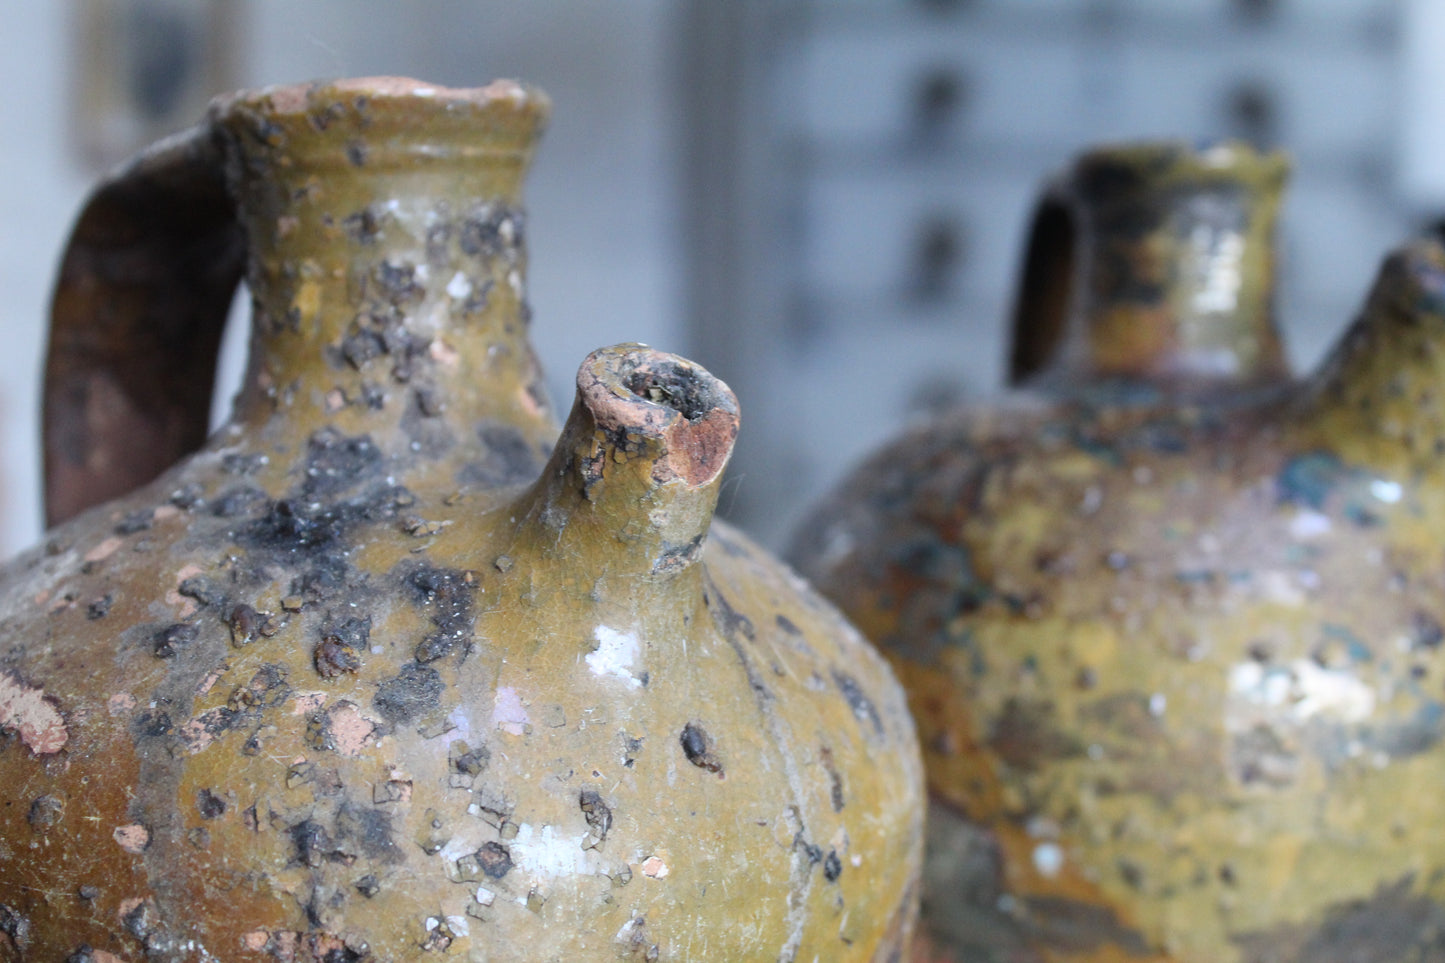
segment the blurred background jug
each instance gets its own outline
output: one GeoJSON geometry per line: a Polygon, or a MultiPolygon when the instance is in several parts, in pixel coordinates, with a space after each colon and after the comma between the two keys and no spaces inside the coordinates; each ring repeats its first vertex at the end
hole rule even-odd
{"type": "Polygon", "coordinates": [[[907,688],[924,747],[931,801],[921,961],[1160,960],[1218,963],[1321,960],[1408,961],[1437,953],[1445,915],[1445,846],[1435,829],[1435,799],[1445,777],[1445,578],[1445,251],[1429,240],[1410,244],[1388,258],[1361,316],[1318,372],[1299,382],[1287,376],[1271,312],[1272,236],[1285,163],[1240,146],[1148,144],[1086,153],[1048,190],[1035,218],[1014,324],[1011,372],[1020,389],[994,407],[966,409],[912,431],[861,467],[800,531],[791,556],[887,654],[907,688]]]}

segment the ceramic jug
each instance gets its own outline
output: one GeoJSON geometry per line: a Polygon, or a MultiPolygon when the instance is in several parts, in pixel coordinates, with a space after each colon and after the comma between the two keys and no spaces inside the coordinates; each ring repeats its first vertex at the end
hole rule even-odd
{"type": "Polygon", "coordinates": [[[159,146],[99,188],[76,225],[57,289],[47,384],[48,499],[56,528],[0,575],[0,960],[416,961],[440,953],[475,961],[901,960],[915,913],[922,838],[921,765],[902,693],[878,655],[795,575],[711,517],[739,420],[732,392],[696,364],[637,344],[598,350],[580,366],[576,402],[558,438],[529,344],[520,181],[547,108],[542,94],[509,81],[463,91],[394,78],[262,90],[220,100],[199,128],[159,146]],[[229,423],[203,439],[217,330],[243,267],[255,303],[250,367],[229,423]]]}
{"type": "Polygon", "coordinates": [[[1087,154],[1050,188],[1035,222],[1017,315],[1012,373],[1026,386],[999,402],[945,416],[888,445],[847,480],[797,537],[792,557],[887,654],[906,687],[924,746],[931,800],[920,961],[1412,961],[1436,956],[1445,916],[1445,846],[1435,828],[1434,803],[1445,778],[1445,581],[1445,250],[1431,240],[1412,243],[1389,257],[1359,318],[1318,371],[1299,382],[1285,376],[1270,308],[1272,229],[1283,162],[1236,146],[1147,145],[1087,154]]]}

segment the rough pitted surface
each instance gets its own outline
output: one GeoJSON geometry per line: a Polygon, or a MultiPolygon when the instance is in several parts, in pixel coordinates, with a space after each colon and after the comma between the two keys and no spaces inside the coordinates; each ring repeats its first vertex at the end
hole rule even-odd
{"type": "Polygon", "coordinates": [[[480,152],[492,135],[522,144],[539,121],[536,97],[508,84],[455,105],[455,91],[425,95],[465,137],[434,152],[411,150],[395,84],[287,91],[228,103],[218,115],[251,236],[258,353],[235,416],[202,450],[147,486],[65,523],[0,574],[0,776],[16,804],[0,807],[0,960],[357,962],[431,959],[437,953],[494,960],[900,960],[914,921],[922,844],[921,767],[901,691],[879,656],[785,568],[710,520],[737,415],[727,388],[687,361],[631,345],[596,353],[586,364],[589,380],[650,414],[599,423],[580,403],[558,441],[526,342],[517,156],[480,152]],[[663,366],[657,397],[640,398],[623,381],[639,356],[663,366]],[[325,191],[278,160],[290,147],[326,169],[325,191]],[[698,452],[686,444],[698,424],[706,436],[698,452]]]}

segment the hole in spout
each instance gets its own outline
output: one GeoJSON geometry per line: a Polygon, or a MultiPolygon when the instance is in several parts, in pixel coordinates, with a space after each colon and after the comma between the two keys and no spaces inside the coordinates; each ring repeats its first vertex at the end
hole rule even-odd
{"type": "MultiPolygon", "coordinates": [[[[578,395],[581,406],[612,443],[642,451],[655,460],[653,476],[659,482],[681,477],[692,488],[712,482],[725,465],[737,434],[739,415],[737,403],[730,389],[701,366],[640,344],[627,344],[596,350],[578,371],[578,395]]],[[[589,439],[593,433],[589,426],[584,435],[589,439]]]]}
{"type": "Polygon", "coordinates": [[[668,361],[636,370],[625,381],[626,387],[639,397],[649,402],[671,408],[679,412],[690,422],[696,422],[706,416],[718,403],[716,390],[706,383],[709,379],[699,378],[696,369],[690,366],[668,361]]]}

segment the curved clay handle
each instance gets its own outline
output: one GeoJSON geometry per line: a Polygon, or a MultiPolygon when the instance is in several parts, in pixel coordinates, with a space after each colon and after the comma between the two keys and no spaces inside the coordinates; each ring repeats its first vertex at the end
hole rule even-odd
{"type": "Polygon", "coordinates": [[[230,303],[245,267],[245,240],[226,184],[212,126],[205,123],[154,146],[97,188],[80,214],[65,251],[53,300],[43,396],[44,488],[46,522],[50,526],[145,483],[205,442],[219,345],[230,303]]]}
{"type": "Polygon", "coordinates": [[[1065,186],[1056,183],[1047,188],[1035,209],[1028,236],[1023,269],[1011,320],[1007,383],[1016,387],[1042,371],[1056,358],[1066,331],[1074,278],[1077,241],[1077,216],[1071,193],[1065,186]]]}

